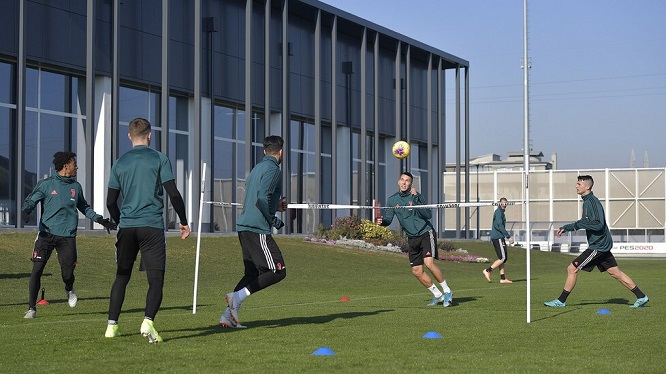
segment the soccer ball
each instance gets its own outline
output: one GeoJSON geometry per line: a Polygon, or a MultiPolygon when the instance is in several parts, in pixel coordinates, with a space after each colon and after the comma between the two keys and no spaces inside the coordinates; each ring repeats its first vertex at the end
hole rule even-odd
{"type": "Polygon", "coordinates": [[[403,141],[399,141],[393,144],[392,151],[393,156],[394,156],[399,159],[403,159],[410,155],[410,146],[407,142],[403,141]]]}

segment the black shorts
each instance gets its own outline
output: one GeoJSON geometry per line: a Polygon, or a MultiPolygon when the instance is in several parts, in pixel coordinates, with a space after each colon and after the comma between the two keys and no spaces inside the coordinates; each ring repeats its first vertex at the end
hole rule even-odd
{"type": "Polygon", "coordinates": [[[142,268],[146,270],[160,270],[164,271],[166,268],[166,239],[164,230],[155,228],[145,227],[137,228],[119,228],[117,235],[116,246],[116,262],[119,268],[126,269],[131,269],[136,259],[138,252],[141,251],[141,256],[142,268]]]}
{"type": "Polygon", "coordinates": [[[506,263],[508,259],[508,254],[507,249],[506,242],[504,238],[500,238],[502,239],[491,239],[491,241],[493,245],[498,259],[504,261],[502,262],[506,263]]]}
{"type": "Polygon", "coordinates": [[[437,243],[435,231],[431,229],[420,237],[408,238],[410,267],[424,265],[424,258],[429,257],[438,258],[437,249],[437,243]]]}
{"type": "Polygon", "coordinates": [[[66,237],[56,236],[49,233],[40,231],[35,241],[32,257],[32,262],[47,262],[52,254],[53,249],[56,249],[58,254],[58,259],[61,266],[75,266],[78,257],[75,237],[66,237]]]}
{"type": "Polygon", "coordinates": [[[610,251],[602,252],[597,250],[587,249],[577,257],[572,263],[578,270],[590,272],[596,267],[602,272],[618,265],[614,257],[610,251]]]}
{"type": "Polygon", "coordinates": [[[248,231],[239,231],[238,235],[242,250],[244,262],[252,262],[260,272],[275,272],[286,268],[281,251],[276,243],[270,234],[260,234],[248,231]]]}

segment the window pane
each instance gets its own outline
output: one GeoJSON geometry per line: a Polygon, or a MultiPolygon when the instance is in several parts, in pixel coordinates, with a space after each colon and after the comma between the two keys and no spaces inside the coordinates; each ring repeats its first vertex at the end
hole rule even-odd
{"type": "Polygon", "coordinates": [[[0,82],[6,82],[0,85],[0,103],[11,104],[15,104],[13,92],[14,83],[13,79],[14,75],[14,65],[4,63],[0,63],[0,82]]]}
{"type": "Polygon", "coordinates": [[[40,87],[40,108],[50,110],[62,112],[69,112],[70,107],[67,103],[70,97],[68,86],[64,75],[49,72],[42,69],[40,87]]]}
{"type": "Polygon", "coordinates": [[[15,162],[15,158],[10,154],[12,153],[10,141],[12,137],[10,129],[14,121],[14,110],[2,107],[0,107],[0,225],[5,225],[14,224],[15,220],[10,217],[15,217],[15,196],[10,196],[11,186],[14,181],[14,176],[12,175],[10,165],[15,162]]]}

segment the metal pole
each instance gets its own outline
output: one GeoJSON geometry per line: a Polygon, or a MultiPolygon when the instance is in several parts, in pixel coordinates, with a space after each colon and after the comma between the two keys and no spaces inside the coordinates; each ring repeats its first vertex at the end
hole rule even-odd
{"type": "Polygon", "coordinates": [[[527,311],[526,315],[528,324],[531,320],[531,311],[530,307],[531,301],[531,253],[530,212],[529,175],[529,159],[530,154],[529,139],[529,103],[528,96],[529,94],[528,73],[530,66],[528,58],[527,2],[527,0],[524,0],[524,21],[523,26],[524,30],[523,51],[524,52],[523,61],[524,91],[524,150],[523,154],[524,160],[524,168],[525,200],[524,208],[525,210],[526,250],[527,250],[526,257],[527,299],[526,306],[527,311]]]}
{"type": "MultiPolygon", "coordinates": [[[[480,202],[479,191],[479,165],[477,162],[476,167],[476,202],[478,203],[480,202]]],[[[476,208],[477,223],[476,221],[476,240],[480,239],[480,216],[479,212],[480,208],[478,205],[476,208]]]]}

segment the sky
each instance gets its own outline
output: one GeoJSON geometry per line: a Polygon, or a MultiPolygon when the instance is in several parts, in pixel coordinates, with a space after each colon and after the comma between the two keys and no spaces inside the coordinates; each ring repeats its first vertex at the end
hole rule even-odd
{"type": "MultiPolygon", "coordinates": [[[[545,162],[557,153],[557,169],[590,169],[643,167],[666,168],[666,0],[621,1],[617,0],[528,0],[528,59],[530,64],[529,79],[529,134],[531,150],[543,151],[545,162]]],[[[495,153],[505,159],[508,152],[522,152],[524,143],[523,69],[523,0],[324,0],[325,3],[468,61],[470,84],[470,157],[495,153]]],[[[447,162],[455,161],[455,121],[447,116],[447,162]]],[[[454,90],[447,85],[447,112],[454,113],[454,90]]]]}

